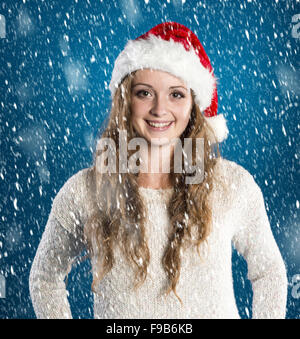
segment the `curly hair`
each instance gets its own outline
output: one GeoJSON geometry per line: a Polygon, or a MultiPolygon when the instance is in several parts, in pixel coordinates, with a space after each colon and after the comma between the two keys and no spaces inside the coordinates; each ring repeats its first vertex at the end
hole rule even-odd
{"type": "MultiPolygon", "coordinates": [[[[150,260],[150,255],[145,235],[146,210],[138,188],[138,173],[110,173],[99,172],[99,158],[102,152],[97,149],[94,155],[94,162],[90,170],[94,179],[95,185],[97,209],[84,226],[84,232],[88,247],[88,252],[95,266],[92,287],[94,293],[96,284],[111,270],[115,262],[114,257],[114,248],[116,244],[121,245],[122,252],[127,260],[135,269],[135,280],[134,288],[138,288],[145,280],[147,276],[147,270],[150,260]]],[[[183,303],[176,291],[176,286],[180,277],[181,263],[181,256],[186,245],[191,244],[196,247],[200,256],[199,248],[201,243],[206,240],[211,230],[212,216],[211,207],[208,202],[208,196],[214,186],[214,167],[218,157],[220,157],[219,145],[217,143],[215,148],[218,152],[213,152],[213,148],[208,139],[208,133],[213,133],[203,116],[198,106],[194,101],[194,95],[192,91],[193,103],[189,122],[180,139],[189,138],[193,139],[193,161],[195,156],[195,138],[204,138],[204,180],[198,184],[186,184],[187,173],[183,170],[179,173],[174,173],[174,159],[171,159],[170,170],[170,181],[174,188],[173,194],[167,207],[171,228],[168,244],[162,258],[162,262],[167,278],[166,294],[173,292],[181,303],[183,303]]],[[[107,125],[101,137],[113,139],[116,146],[116,154],[117,168],[119,168],[119,138],[120,130],[127,130],[128,142],[137,135],[131,123],[131,87],[135,71],[125,77],[115,93],[107,125]]],[[[135,151],[128,151],[129,158],[135,151]]]]}

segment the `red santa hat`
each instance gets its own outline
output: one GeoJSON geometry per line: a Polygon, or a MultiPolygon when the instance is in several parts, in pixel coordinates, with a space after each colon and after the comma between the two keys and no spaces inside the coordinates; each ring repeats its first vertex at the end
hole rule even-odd
{"type": "Polygon", "coordinates": [[[127,74],[140,69],[147,68],[164,71],[174,75],[180,78],[192,89],[195,94],[195,102],[197,103],[207,122],[214,132],[215,137],[209,134],[209,138],[212,143],[224,141],[227,138],[228,132],[226,121],[223,114],[217,114],[218,100],[216,80],[211,63],[202,45],[196,35],[189,29],[183,25],[175,22],[166,22],[155,26],[146,33],[133,40],[128,41],[124,49],[116,59],[109,88],[113,97],[116,89],[127,74]]]}

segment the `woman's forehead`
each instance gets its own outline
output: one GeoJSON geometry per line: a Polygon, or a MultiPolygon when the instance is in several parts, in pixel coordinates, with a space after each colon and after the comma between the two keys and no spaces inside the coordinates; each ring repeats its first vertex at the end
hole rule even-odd
{"type": "Polygon", "coordinates": [[[181,79],[172,74],[169,73],[164,71],[152,69],[140,69],[135,72],[133,79],[133,84],[136,84],[140,82],[143,83],[143,82],[156,83],[161,84],[162,82],[167,84],[171,84],[173,86],[183,86],[186,88],[188,88],[187,84],[181,79]]]}

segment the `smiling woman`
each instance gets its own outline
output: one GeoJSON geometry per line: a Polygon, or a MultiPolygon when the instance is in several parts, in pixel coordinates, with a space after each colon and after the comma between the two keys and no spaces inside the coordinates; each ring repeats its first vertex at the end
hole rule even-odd
{"type": "Polygon", "coordinates": [[[136,72],[133,80],[132,89],[131,109],[132,115],[132,123],[138,134],[149,141],[153,138],[159,138],[164,137],[170,139],[181,136],[188,124],[190,118],[192,106],[192,95],[183,81],[176,77],[168,73],[156,70],[140,70],[136,72]]]}
{"type": "MultiPolygon", "coordinates": [[[[109,139],[116,146],[113,152],[118,163],[124,161],[122,154],[124,142],[118,138],[125,130],[129,143],[136,138],[141,138],[146,146],[141,151],[140,162],[146,162],[146,153],[151,162],[156,157],[163,163],[167,161],[161,152],[167,149],[172,154],[170,173],[142,171],[101,172],[104,151],[97,147],[93,166],[77,173],[67,181],[55,198],[46,228],[31,269],[30,280],[30,291],[35,311],[39,318],[72,318],[64,282],[73,261],[83,250],[87,249],[93,267],[94,318],[239,318],[234,294],[231,265],[233,245],[246,260],[248,265],[248,276],[253,286],[253,318],[281,318],[285,316],[287,285],[285,267],[270,227],[262,193],[251,174],[241,166],[221,157],[218,147],[216,155],[212,148],[226,138],[228,133],[224,117],[217,113],[217,91],[215,78],[210,61],[196,35],[180,23],[168,22],[156,26],[135,40],[129,41],[116,60],[110,85],[113,101],[107,126],[98,142],[109,139]],[[198,166],[203,176],[202,182],[190,183],[186,181],[190,174],[183,167],[181,171],[175,171],[174,160],[177,156],[174,140],[183,142],[184,138],[192,141],[192,163],[197,160],[196,141],[203,140],[203,169],[198,166]]],[[[179,155],[185,164],[185,153],[179,155]]],[[[135,151],[131,148],[128,157],[135,151]]]]}
{"type": "MultiPolygon", "coordinates": [[[[151,144],[151,158],[150,160],[152,168],[169,168],[170,164],[162,163],[165,161],[169,162],[174,152],[173,139],[181,137],[189,122],[193,105],[192,95],[191,91],[187,89],[187,85],[180,79],[168,73],[161,71],[149,69],[144,70],[139,70],[135,73],[132,84],[131,103],[131,122],[138,136],[143,138],[151,144]],[[172,153],[166,156],[166,150],[172,153]],[[156,159],[159,164],[154,163],[156,159]]],[[[168,181],[169,177],[168,173],[153,173],[144,171],[139,177],[139,186],[150,187],[156,188],[159,187],[172,186],[168,181]]],[[[148,164],[148,151],[145,158],[142,153],[141,162],[148,164]]]]}

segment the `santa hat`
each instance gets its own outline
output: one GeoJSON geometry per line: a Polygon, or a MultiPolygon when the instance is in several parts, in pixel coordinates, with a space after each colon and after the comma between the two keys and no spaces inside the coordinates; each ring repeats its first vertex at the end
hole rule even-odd
{"type": "Polygon", "coordinates": [[[164,71],[174,75],[180,78],[194,91],[195,99],[208,124],[213,130],[215,137],[211,134],[209,138],[212,143],[220,142],[227,138],[228,132],[225,117],[221,114],[217,115],[218,101],[216,79],[209,59],[202,45],[196,35],[186,27],[176,22],[167,22],[157,25],[136,39],[128,41],[124,49],[116,59],[109,88],[113,96],[122,79],[128,74],[139,69],[148,68],[164,71]]]}

